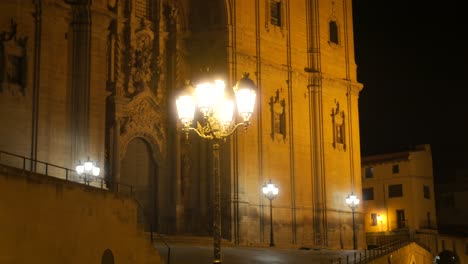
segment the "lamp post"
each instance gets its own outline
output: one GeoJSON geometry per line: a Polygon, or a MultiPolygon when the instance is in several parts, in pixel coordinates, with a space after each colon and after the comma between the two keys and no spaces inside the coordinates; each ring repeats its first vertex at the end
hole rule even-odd
{"type": "Polygon", "coordinates": [[[78,175],[80,175],[84,174],[84,179],[83,177],[84,183],[88,185],[92,182],[94,178],[99,176],[100,172],[100,168],[96,165],[96,162],[91,161],[88,156],[88,160],[83,164],[82,165],[80,159],[78,164],[75,168],[76,171],[78,175]]]}
{"type": "Polygon", "coordinates": [[[266,198],[268,198],[270,203],[270,247],[273,247],[274,245],[273,223],[272,206],[272,200],[276,198],[279,192],[279,188],[274,184],[272,183],[270,178],[269,182],[264,184],[262,188],[262,191],[266,198]]]}
{"type": "Polygon", "coordinates": [[[225,83],[221,80],[216,80],[213,82],[204,82],[197,85],[195,89],[187,83],[186,87],[176,101],[177,109],[179,118],[183,126],[181,130],[185,132],[187,140],[191,130],[200,137],[205,139],[212,140],[213,168],[214,180],[214,215],[213,220],[214,258],[213,263],[221,263],[221,216],[220,191],[221,193],[220,176],[219,142],[234,133],[236,129],[242,126],[247,128],[250,124],[249,120],[252,116],[255,103],[256,93],[256,87],[253,81],[249,77],[249,73],[244,73],[243,77],[236,84],[233,89],[235,94],[238,112],[243,119],[239,124],[233,124],[233,120],[234,105],[233,101],[225,96],[225,83]],[[196,122],[196,127],[192,127],[196,107],[202,114],[202,119],[196,122]]]}
{"type": "Polygon", "coordinates": [[[346,197],[346,204],[351,208],[352,212],[352,221],[353,239],[353,249],[356,250],[357,248],[357,243],[355,229],[355,210],[358,206],[360,201],[357,197],[357,196],[352,193],[346,197]]]}

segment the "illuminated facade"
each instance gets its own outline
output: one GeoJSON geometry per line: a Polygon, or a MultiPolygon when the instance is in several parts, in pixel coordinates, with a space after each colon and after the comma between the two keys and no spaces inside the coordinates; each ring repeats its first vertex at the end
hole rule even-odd
{"type": "Polygon", "coordinates": [[[432,160],[430,145],[419,145],[413,150],[362,157],[362,179],[364,215],[365,232],[376,232],[407,231],[412,235],[421,230],[436,230],[437,226],[433,177],[432,160]]]}
{"type": "MultiPolygon", "coordinates": [[[[276,244],[294,244],[341,248],[352,248],[351,211],[344,201],[350,192],[361,195],[358,99],[362,86],[357,80],[353,39],[352,0],[239,0],[235,1],[169,0],[66,0],[32,1],[8,0],[0,2],[0,150],[70,168],[88,157],[99,162],[111,190],[115,181],[135,186],[136,196],[159,233],[209,235],[212,231],[213,192],[212,163],[209,142],[191,136],[188,143],[178,132],[180,128],[175,112],[175,96],[188,79],[196,83],[201,71],[223,78],[230,88],[246,71],[258,87],[256,109],[249,128],[238,132],[221,146],[221,153],[223,237],[235,243],[247,245],[268,243],[269,231],[267,203],[261,192],[261,186],[271,178],[281,190],[273,205],[276,244]]],[[[362,209],[358,207],[356,226],[359,247],[363,247],[362,209]]],[[[408,211],[408,219],[418,225],[423,225],[425,221],[413,219],[408,211]]],[[[420,212],[435,215],[429,205],[420,212]]]]}

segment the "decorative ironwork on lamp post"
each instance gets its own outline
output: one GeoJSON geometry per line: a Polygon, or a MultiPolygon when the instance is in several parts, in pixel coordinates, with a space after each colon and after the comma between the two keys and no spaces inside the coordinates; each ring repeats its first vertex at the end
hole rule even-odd
{"type": "Polygon", "coordinates": [[[352,222],[353,240],[353,249],[356,250],[357,248],[357,244],[355,228],[355,210],[358,206],[360,201],[357,197],[357,196],[352,193],[346,197],[346,204],[351,208],[352,212],[352,222]]]}
{"type": "Polygon", "coordinates": [[[262,191],[266,198],[268,198],[270,203],[270,247],[274,246],[274,242],[273,225],[273,217],[272,204],[272,200],[276,198],[279,192],[279,188],[274,184],[272,183],[270,178],[269,182],[264,184],[262,188],[262,191]]]}
{"type": "Polygon", "coordinates": [[[250,119],[253,113],[256,95],[256,87],[253,81],[249,77],[249,73],[244,73],[243,77],[236,84],[233,89],[235,94],[238,112],[243,119],[239,124],[233,124],[234,102],[225,95],[225,83],[221,80],[216,80],[213,82],[204,82],[197,85],[195,89],[187,83],[186,87],[176,101],[179,118],[183,126],[182,129],[185,132],[187,140],[190,132],[194,131],[199,137],[213,141],[212,142],[214,185],[214,217],[213,221],[214,257],[213,263],[221,263],[221,205],[220,198],[221,194],[219,148],[220,140],[232,135],[238,128],[242,126],[246,128],[250,125],[250,119]],[[202,113],[203,119],[196,122],[196,127],[192,127],[196,107],[202,113]]]}

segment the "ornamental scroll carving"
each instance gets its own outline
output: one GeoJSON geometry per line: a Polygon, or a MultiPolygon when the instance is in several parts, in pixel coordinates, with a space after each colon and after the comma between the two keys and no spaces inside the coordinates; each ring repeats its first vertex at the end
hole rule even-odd
{"type": "Polygon", "coordinates": [[[128,110],[126,114],[122,119],[122,122],[120,132],[121,135],[126,134],[131,134],[137,131],[146,131],[152,134],[154,133],[157,138],[163,141],[167,140],[166,139],[166,133],[164,132],[162,116],[158,114],[156,105],[148,97],[128,106],[128,110]]]}
{"type": "Polygon", "coordinates": [[[26,58],[26,49],[27,37],[17,37],[17,23],[13,20],[11,20],[10,28],[6,31],[0,31],[0,93],[7,90],[11,95],[16,95],[20,94],[24,96],[26,91],[26,73],[27,67],[26,58]]]}
{"type": "MultiPolygon", "coordinates": [[[[160,109],[152,98],[142,94],[141,96],[138,96],[127,105],[124,115],[120,118],[120,142],[126,147],[126,143],[130,142],[132,138],[139,137],[145,138],[152,146],[155,151],[157,149],[160,154],[164,156],[166,152],[165,150],[167,139],[167,134],[165,129],[167,126],[160,109]]],[[[120,157],[123,157],[125,151],[122,147],[120,150],[120,157]]]]}
{"type": "Polygon", "coordinates": [[[336,108],[332,108],[332,112],[331,117],[332,117],[333,139],[333,146],[335,149],[342,150],[346,150],[345,137],[345,113],[340,108],[339,101],[338,103],[335,99],[336,108]]]}

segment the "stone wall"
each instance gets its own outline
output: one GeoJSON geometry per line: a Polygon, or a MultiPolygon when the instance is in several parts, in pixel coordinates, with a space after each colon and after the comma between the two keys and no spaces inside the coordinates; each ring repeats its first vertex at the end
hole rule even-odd
{"type": "Polygon", "coordinates": [[[0,221],[2,228],[0,239],[0,263],[46,263],[51,264],[58,263],[115,263],[107,262],[111,258],[117,263],[163,263],[159,254],[139,227],[137,223],[137,206],[132,198],[119,196],[113,193],[84,185],[42,175],[34,174],[0,165],[0,210],[2,214],[0,221]]]}

